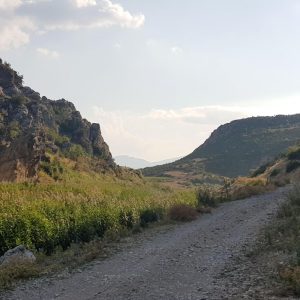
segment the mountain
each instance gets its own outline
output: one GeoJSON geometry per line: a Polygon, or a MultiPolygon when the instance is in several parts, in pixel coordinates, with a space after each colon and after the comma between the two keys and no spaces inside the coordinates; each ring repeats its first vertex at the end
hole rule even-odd
{"type": "Polygon", "coordinates": [[[179,158],[170,159],[156,162],[152,162],[142,159],[129,156],[125,155],[122,155],[114,157],[116,163],[121,166],[128,167],[134,169],[139,169],[149,167],[166,164],[169,163],[173,162],[179,159],[179,158]]]}
{"type": "Polygon", "coordinates": [[[115,170],[116,166],[113,160],[108,146],[105,142],[102,136],[99,124],[92,124],[85,119],[83,119],[72,103],[62,99],[56,101],[40,96],[40,94],[29,87],[23,86],[23,77],[13,70],[8,63],[3,63],[0,58],[0,181],[13,181],[20,182],[30,180],[37,180],[39,170],[42,166],[51,175],[53,173],[59,173],[59,167],[55,166],[51,160],[54,156],[59,155],[70,159],[74,159],[83,156],[89,159],[94,168],[100,171],[105,170],[115,170]]]}
{"type": "Polygon", "coordinates": [[[147,176],[169,176],[177,172],[188,174],[193,174],[211,173],[223,176],[232,177],[248,175],[250,171],[265,163],[279,154],[287,150],[287,148],[296,144],[300,139],[300,114],[294,115],[280,115],[272,117],[254,117],[233,121],[216,129],[204,143],[187,156],[175,162],[161,166],[143,169],[143,174],[147,176]]]}

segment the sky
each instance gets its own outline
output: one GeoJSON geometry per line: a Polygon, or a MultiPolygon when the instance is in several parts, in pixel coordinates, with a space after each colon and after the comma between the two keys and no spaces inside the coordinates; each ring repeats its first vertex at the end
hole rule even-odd
{"type": "Polygon", "coordinates": [[[9,62],[25,79],[25,84],[51,99],[66,99],[73,102],[84,117],[90,121],[100,123],[103,135],[109,145],[113,155],[129,155],[155,161],[186,155],[197,147],[220,125],[235,119],[253,116],[300,113],[300,0],[159,0],[0,0],[0,57],[9,62]]]}

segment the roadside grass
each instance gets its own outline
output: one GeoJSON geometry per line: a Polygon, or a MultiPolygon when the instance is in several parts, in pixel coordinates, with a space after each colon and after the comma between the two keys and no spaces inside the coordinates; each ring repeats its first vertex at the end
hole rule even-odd
{"type": "Polygon", "coordinates": [[[148,181],[133,173],[129,172],[118,177],[110,175],[75,170],[69,161],[66,163],[62,162],[64,170],[59,180],[55,181],[45,173],[41,173],[42,182],[37,184],[24,183],[20,184],[4,183],[0,184],[0,257],[5,252],[21,244],[34,252],[37,257],[37,263],[30,265],[18,264],[18,267],[0,267],[0,289],[6,288],[18,279],[40,275],[67,267],[77,266],[101,256],[105,256],[105,246],[131,234],[140,232],[154,222],[163,222],[168,219],[170,208],[179,205],[186,205],[196,212],[197,202],[194,189],[172,189],[155,182],[148,181]]]}
{"type": "Polygon", "coordinates": [[[168,188],[147,182],[135,177],[124,179],[104,175],[73,172],[69,170],[68,179],[63,181],[49,184],[0,184],[0,254],[21,244],[32,250],[43,252],[49,255],[53,253],[57,247],[61,247],[65,250],[73,243],[86,243],[96,238],[101,237],[108,231],[118,232],[124,228],[131,228],[137,224],[155,221],[172,206],[177,204],[196,205],[194,190],[172,190],[168,188]],[[150,219],[146,215],[150,211],[157,217],[150,219]]]}
{"type": "Polygon", "coordinates": [[[267,229],[265,233],[265,250],[273,252],[276,251],[282,253],[283,257],[287,257],[289,258],[287,263],[284,262],[279,268],[278,273],[280,278],[284,284],[284,288],[287,293],[291,292],[300,297],[300,185],[293,187],[293,190],[289,193],[287,202],[283,204],[278,213],[277,218],[267,229]]]}

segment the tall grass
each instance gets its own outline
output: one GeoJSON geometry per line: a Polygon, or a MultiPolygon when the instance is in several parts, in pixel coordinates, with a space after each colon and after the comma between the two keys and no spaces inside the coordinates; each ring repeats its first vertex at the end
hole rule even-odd
{"type": "Polygon", "coordinates": [[[61,181],[44,184],[0,184],[0,254],[22,243],[29,248],[38,250],[50,255],[58,247],[67,248],[73,243],[81,243],[88,242],[97,237],[102,237],[108,230],[117,232],[125,227],[131,228],[135,224],[139,224],[148,210],[160,215],[164,214],[170,207],[176,204],[186,204],[195,206],[196,202],[194,191],[182,190],[175,191],[150,182],[146,182],[134,176],[126,180],[110,176],[101,175],[94,173],[76,172],[71,169],[64,173],[65,179],[61,181]]]}

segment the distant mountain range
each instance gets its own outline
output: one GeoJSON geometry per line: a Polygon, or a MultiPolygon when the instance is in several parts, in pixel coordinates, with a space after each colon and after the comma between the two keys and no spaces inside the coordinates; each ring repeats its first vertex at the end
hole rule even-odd
{"type": "Polygon", "coordinates": [[[204,143],[187,156],[175,162],[159,166],[142,169],[143,174],[147,176],[155,176],[159,177],[164,176],[168,177],[173,176],[183,176],[183,174],[204,174],[209,173],[223,176],[232,177],[248,175],[252,170],[269,161],[279,154],[285,152],[287,148],[300,142],[300,114],[294,115],[280,115],[272,117],[254,117],[233,121],[216,129],[204,143]]]}
{"type": "Polygon", "coordinates": [[[115,161],[119,166],[123,166],[128,167],[134,169],[139,169],[161,165],[171,163],[181,158],[180,157],[171,159],[170,159],[154,162],[150,162],[146,160],[125,155],[121,155],[119,156],[114,157],[115,161]]]}

